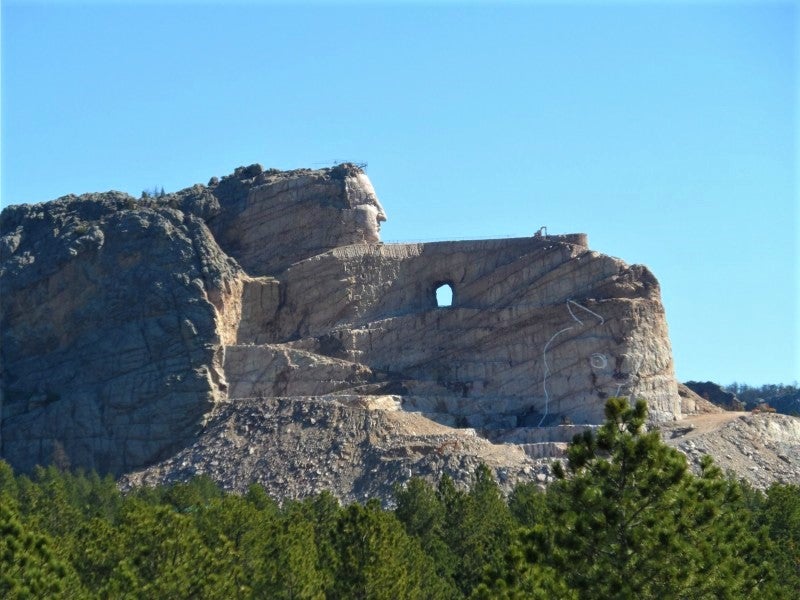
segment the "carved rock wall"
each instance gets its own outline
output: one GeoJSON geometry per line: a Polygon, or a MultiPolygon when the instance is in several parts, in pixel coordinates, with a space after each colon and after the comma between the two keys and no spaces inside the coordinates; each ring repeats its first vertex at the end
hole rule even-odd
{"type": "Polygon", "coordinates": [[[218,200],[219,211],[208,219],[209,226],[222,249],[239,262],[248,274],[255,276],[269,275],[279,272],[298,261],[346,244],[379,242],[379,224],[387,219],[369,180],[361,170],[350,165],[340,165],[334,168],[314,171],[300,170],[285,172],[274,170],[264,171],[258,164],[245,168],[239,168],[231,175],[211,184],[204,192],[212,195],[218,200]]]}
{"type": "Polygon", "coordinates": [[[664,315],[655,278],[642,266],[632,266],[557,238],[526,239],[424,244],[354,245],[336,249],[295,264],[281,275],[277,291],[271,282],[271,301],[260,320],[251,318],[247,332],[240,330],[239,343],[281,344],[362,364],[405,386],[410,405],[425,412],[455,414],[480,427],[494,420],[526,427],[566,419],[578,423],[602,422],[605,400],[612,395],[633,395],[649,398],[653,420],[674,419],[680,409],[664,315]],[[454,290],[453,307],[437,309],[435,288],[446,281],[454,290]]]}

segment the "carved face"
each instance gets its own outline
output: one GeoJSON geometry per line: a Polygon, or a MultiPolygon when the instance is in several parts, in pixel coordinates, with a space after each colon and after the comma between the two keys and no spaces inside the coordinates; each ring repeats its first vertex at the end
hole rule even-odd
{"type": "Polygon", "coordinates": [[[345,179],[346,192],[352,211],[352,216],[356,230],[362,233],[364,240],[369,243],[376,243],[380,241],[380,223],[386,221],[387,217],[370,181],[365,174],[360,173],[354,176],[350,176],[345,179]]]}

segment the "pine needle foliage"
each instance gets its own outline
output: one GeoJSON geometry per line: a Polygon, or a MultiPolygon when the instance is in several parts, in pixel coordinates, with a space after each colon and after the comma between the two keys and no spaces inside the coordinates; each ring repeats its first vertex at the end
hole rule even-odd
{"type": "Polygon", "coordinates": [[[703,463],[700,477],[689,473],[684,455],[662,443],[658,431],[645,433],[646,405],[642,400],[631,406],[626,399],[612,398],[606,405],[606,422],[595,435],[587,431],[569,444],[567,468],[555,469],[560,480],[547,491],[547,518],[524,534],[528,561],[552,567],[581,598],[740,598],[766,588],[772,572],[758,554],[760,539],[742,508],[739,484],[724,478],[709,458],[703,463]]]}

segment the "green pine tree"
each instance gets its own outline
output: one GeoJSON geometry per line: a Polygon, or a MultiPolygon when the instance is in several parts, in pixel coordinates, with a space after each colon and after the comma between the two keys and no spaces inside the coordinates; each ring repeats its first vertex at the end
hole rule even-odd
{"type": "Polygon", "coordinates": [[[423,552],[418,542],[407,535],[401,524],[391,512],[381,510],[379,502],[372,500],[365,506],[353,504],[344,509],[337,525],[336,546],[340,559],[331,598],[354,600],[394,600],[400,598],[411,600],[430,600],[447,598],[448,588],[436,574],[431,560],[423,552]]]}
{"type": "Polygon", "coordinates": [[[405,486],[396,488],[394,492],[396,504],[395,514],[409,535],[417,539],[426,555],[432,559],[437,573],[442,579],[451,583],[453,594],[456,593],[454,574],[458,559],[445,542],[446,510],[435,489],[423,479],[415,477],[409,480],[405,486]]]}
{"type": "Polygon", "coordinates": [[[699,478],[689,474],[684,456],[661,442],[658,432],[644,433],[647,406],[641,400],[632,408],[625,399],[612,398],[606,405],[606,421],[596,436],[589,432],[575,438],[568,449],[568,473],[556,468],[560,480],[547,493],[548,521],[535,526],[525,536],[527,560],[554,569],[581,598],[741,598],[764,588],[770,570],[757,555],[758,540],[748,527],[747,516],[741,510],[739,485],[723,478],[717,469],[707,461],[699,478]]]}
{"type": "Polygon", "coordinates": [[[57,598],[80,597],[84,595],[77,576],[69,564],[58,557],[53,548],[53,539],[25,524],[19,513],[15,502],[7,495],[0,494],[0,597],[11,600],[34,598],[57,598]]]}
{"type": "Polygon", "coordinates": [[[261,532],[263,542],[261,551],[263,559],[261,567],[255,574],[253,589],[256,597],[272,598],[284,600],[307,599],[324,599],[324,578],[320,571],[315,540],[314,523],[306,519],[299,508],[293,507],[288,512],[272,522],[269,528],[261,532]]]}

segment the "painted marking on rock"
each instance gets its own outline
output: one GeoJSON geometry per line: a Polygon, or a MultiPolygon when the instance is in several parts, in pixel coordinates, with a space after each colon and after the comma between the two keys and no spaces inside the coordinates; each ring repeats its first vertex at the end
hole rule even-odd
{"type": "Polygon", "coordinates": [[[547,379],[550,372],[549,366],[547,360],[547,350],[551,343],[560,335],[575,328],[575,327],[584,325],[583,321],[573,312],[572,306],[584,311],[599,320],[598,325],[602,325],[605,321],[604,317],[582,305],[568,298],[566,304],[567,309],[572,319],[576,323],[557,332],[552,336],[545,345],[543,351],[544,372],[543,381],[543,389],[545,396],[545,411],[538,425],[541,427],[549,413],[549,392],[547,388],[547,379]]]}

